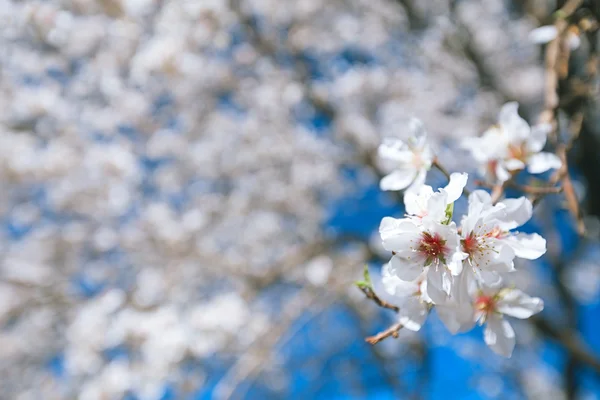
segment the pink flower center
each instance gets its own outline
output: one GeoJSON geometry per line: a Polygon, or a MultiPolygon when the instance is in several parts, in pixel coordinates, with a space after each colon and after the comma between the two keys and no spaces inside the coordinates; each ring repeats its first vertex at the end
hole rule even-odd
{"type": "Polygon", "coordinates": [[[426,265],[428,265],[435,261],[441,261],[445,264],[445,259],[444,257],[448,250],[446,246],[446,242],[438,233],[432,234],[428,232],[423,232],[417,250],[422,256],[426,258],[426,265]]]}
{"type": "Polygon", "coordinates": [[[518,160],[525,161],[527,153],[526,149],[524,144],[516,145],[512,144],[508,146],[509,158],[518,160]]]}
{"type": "Polygon", "coordinates": [[[418,169],[422,168],[424,165],[424,161],[422,156],[420,152],[416,151],[414,153],[413,151],[412,162],[413,166],[418,169]]]}
{"type": "Polygon", "coordinates": [[[477,238],[473,232],[471,232],[466,238],[461,241],[463,251],[468,254],[469,254],[470,258],[476,252],[480,250],[480,246],[479,242],[477,238]]]}
{"type": "Polygon", "coordinates": [[[477,298],[475,302],[475,310],[484,314],[488,314],[494,311],[495,305],[495,301],[494,297],[481,294],[477,298]]]}
{"type": "Polygon", "coordinates": [[[499,239],[505,236],[506,233],[498,227],[494,227],[493,229],[485,234],[486,237],[494,238],[499,239]]]}

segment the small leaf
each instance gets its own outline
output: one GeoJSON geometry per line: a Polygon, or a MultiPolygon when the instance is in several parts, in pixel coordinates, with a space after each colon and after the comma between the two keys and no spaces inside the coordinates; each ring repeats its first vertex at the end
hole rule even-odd
{"type": "Polygon", "coordinates": [[[361,289],[372,289],[372,285],[369,273],[368,265],[365,264],[365,266],[363,272],[363,276],[364,280],[355,282],[356,286],[361,289]]]}
{"type": "Polygon", "coordinates": [[[369,289],[370,287],[369,283],[368,283],[364,281],[356,281],[355,284],[359,289],[369,289]]]}
{"type": "Polygon", "coordinates": [[[442,223],[446,225],[449,225],[452,220],[454,203],[449,203],[446,208],[445,213],[446,218],[442,223]]]}
{"type": "Polygon", "coordinates": [[[367,282],[370,286],[371,282],[371,281],[369,273],[368,265],[366,264],[365,264],[363,272],[363,276],[366,283],[367,282]]]}

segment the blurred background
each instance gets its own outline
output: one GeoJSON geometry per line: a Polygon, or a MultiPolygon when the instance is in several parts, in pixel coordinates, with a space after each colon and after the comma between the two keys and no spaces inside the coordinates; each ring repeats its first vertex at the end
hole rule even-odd
{"type": "MultiPolygon", "coordinates": [[[[458,147],[458,139],[479,134],[493,123],[503,102],[519,100],[521,114],[533,124],[544,107],[544,47],[529,40],[530,30],[549,23],[564,1],[542,0],[0,0],[0,399],[162,400],[180,399],[600,399],[600,249],[598,245],[600,204],[600,110],[597,105],[596,58],[596,29],[579,35],[579,45],[571,54],[569,75],[561,80],[559,123],[575,113],[583,118],[580,136],[569,156],[571,174],[588,235],[581,237],[561,195],[547,196],[537,205],[535,218],[523,229],[542,233],[548,241],[548,253],[539,260],[521,264],[513,282],[547,303],[541,320],[515,322],[518,344],[512,359],[501,359],[484,346],[481,329],[452,337],[433,314],[420,333],[404,332],[373,347],[363,340],[394,323],[395,315],[370,303],[354,285],[368,262],[374,280],[389,255],[381,250],[377,230],[381,217],[403,215],[401,194],[380,191],[376,149],[383,136],[400,134],[407,116],[422,118],[441,162],[450,171],[468,171],[474,189],[475,163],[458,147]]],[[[595,22],[600,16],[600,1],[582,1],[573,18],[595,22]]],[[[445,184],[443,175],[431,171],[429,184],[445,184]]]]}

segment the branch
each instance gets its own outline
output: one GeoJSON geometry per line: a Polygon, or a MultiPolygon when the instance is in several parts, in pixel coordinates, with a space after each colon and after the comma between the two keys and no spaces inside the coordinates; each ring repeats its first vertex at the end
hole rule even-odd
{"type": "Polygon", "coordinates": [[[364,293],[367,298],[375,302],[379,307],[390,309],[396,312],[400,311],[399,310],[399,307],[385,301],[378,297],[372,289],[373,288],[367,287],[359,287],[360,290],[364,293]]]}
{"type": "Polygon", "coordinates": [[[403,325],[399,323],[396,323],[384,331],[376,335],[372,336],[366,338],[365,341],[372,345],[374,345],[387,338],[391,336],[395,338],[399,337],[398,336],[398,332],[403,328],[403,325]]]}
{"type": "Polygon", "coordinates": [[[578,335],[570,330],[560,331],[554,327],[545,319],[539,316],[535,316],[530,319],[532,323],[540,332],[549,337],[554,339],[568,350],[569,355],[579,362],[591,367],[597,374],[600,374],[600,360],[594,356],[588,348],[578,339],[578,335]]]}

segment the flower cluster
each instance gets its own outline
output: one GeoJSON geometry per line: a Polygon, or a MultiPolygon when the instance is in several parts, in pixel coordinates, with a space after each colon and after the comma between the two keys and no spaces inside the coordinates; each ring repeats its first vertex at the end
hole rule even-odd
{"type": "MultiPolygon", "coordinates": [[[[514,261],[516,257],[532,260],[541,257],[546,251],[546,241],[538,234],[519,233],[514,230],[526,222],[532,217],[532,203],[525,197],[494,202],[489,193],[478,189],[468,196],[468,212],[460,219],[460,227],[453,220],[454,202],[460,198],[467,183],[467,173],[452,173],[448,185],[436,191],[424,184],[405,193],[404,200],[407,215],[400,219],[384,217],[379,229],[384,248],[393,254],[391,260],[383,267],[382,278],[385,289],[398,302],[400,322],[405,328],[416,331],[420,329],[431,309],[435,306],[439,317],[452,333],[463,332],[472,328],[476,322],[485,325],[484,341],[498,354],[510,357],[515,345],[515,333],[503,316],[527,318],[543,310],[543,301],[503,284],[503,276],[515,270],[514,261]]],[[[517,132],[519,120],[514,119],[515,106],[504,106],[502,115],[513,115],[503,120],[508,132],[517,132]]],[[[530,134],[528,126],[522,124],[521,128],[530,134]]],[[[532,151],[526,156],[536,159],[532,151]]],[[[526,144],[529,136],[523,135],[526,144]]]]}
{"type": "Polygon", "coordinates": [[[491,127],[479,138],[468,138],[463,141],[463,147],[468,148],[476,161],[480,164],[482,171],[493,181],[505,182],[510,179],[513,175],[526,168],[529,173],[536,174],[542,173],[552,169],[560,168],[562,161],[554,154],[541,151],[546,144],[547,136],[552,129],[549,124],[541,124],[531,127],[518,113],[518,102],[505,103],[499,114],[498,124],[491,127]]]}

